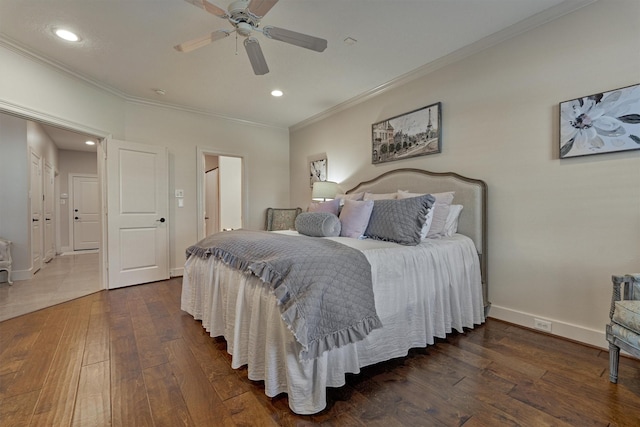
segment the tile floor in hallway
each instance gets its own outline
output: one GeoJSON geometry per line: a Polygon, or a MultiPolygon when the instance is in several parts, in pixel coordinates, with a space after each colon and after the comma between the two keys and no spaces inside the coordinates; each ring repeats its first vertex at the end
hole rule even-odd
{"type": "Polygon", "coordinates": [[[79,254],[75,253],[56,257],[40,269],[31,280],[15,281],[11,287],[7,282],[0,283],[0,321],[15,317],[96,292],[100,290],[99,269],[99,253],[89,253],[79,254]]]}

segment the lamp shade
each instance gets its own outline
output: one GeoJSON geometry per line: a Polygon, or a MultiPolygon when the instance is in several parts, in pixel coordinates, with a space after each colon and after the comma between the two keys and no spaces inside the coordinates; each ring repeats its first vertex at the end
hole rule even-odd
{"type": "Polygon", "coordinates": [[[338,185],[336,182],[326,181],[317,181],[313,183],[312,198],[314,200],[321,200],[334,199],[338,191],[338,185]]]}

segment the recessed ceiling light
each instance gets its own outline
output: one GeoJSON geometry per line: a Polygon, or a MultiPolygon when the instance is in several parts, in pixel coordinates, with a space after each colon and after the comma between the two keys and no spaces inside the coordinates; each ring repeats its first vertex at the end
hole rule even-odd
{"type": "Polygon", "coordinates": [[[80,40],[80,37],[74,33],[68,30],[60,28],[59,28],[55,30],[55,33],[58,37],[63,39],[67,41],[76,42],[80,40]]]}
{"type": "Polygon", "coordinates": [[[87,145],[88,145],[92,146],[95,145],[95,142],[90,140],[88,140],[84,143],[87,145]]]}
{"type": "Polygon", "coordinates": [[[279,97],[283,96],[283,92],[280,90],[276,90],[278,89],[271,91],[271,95],[275,97],[279,97]]]}

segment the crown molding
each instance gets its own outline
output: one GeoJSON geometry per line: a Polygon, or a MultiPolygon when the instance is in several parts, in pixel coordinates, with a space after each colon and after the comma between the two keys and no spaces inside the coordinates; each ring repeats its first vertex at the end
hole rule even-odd
{"type": "Polygon", "coordinates": [[[110,135],[110,133],[104,130],[93,128],[89,126],[55,116],[45,113],[33,110],[33,109],[16,104],[0,99],[0,112],[6,113],[12,115],[28,120],[34,120],[51,125],[64,128],[99,138],[104,138],[110,135]]]}
{"type": "MultiPolygon", "coordinates": [[[[19,55],[81,81],[120,98],[125,102],[162,108],[189,113],[202,115],[240,124],[258,127],[285,130],[288,128],[228,116],[203,109],[194,108],[176,104],[166,103],[148,99],[133,96],[113,87],[71,69],[64,64],[53,59],[32,51],[15,40],[0,32],[0,46],[19,55]]],[[[31,110],[31,113],[24,113],[30,110],[23,107],[17,107],[23,112],[17,113],[25,117],[34,117],[38,116],[49,117],[46,121],[50,123],[63,121],[65,120],[56,120],[55,116],[50,116],[45,113],[39,113],[31,110]]],[[[2,102],[0,99],[0,108],[2,108],[2,102]]],[[[8,107],[7,111],[12,111],[8,107]]]]}
{"type": "Polygon", "coordinates": [[[565,0],[565,1],[528,18],[461,48],[449,54],[437,59],[365,92],[357,96],[297,123],[289,128],[291,133],[341,112],[382,94],[425,76],[437,70],[488,49],[519,35],[527,32],[588,5],[594,3],[599,0],[565,0]]]}

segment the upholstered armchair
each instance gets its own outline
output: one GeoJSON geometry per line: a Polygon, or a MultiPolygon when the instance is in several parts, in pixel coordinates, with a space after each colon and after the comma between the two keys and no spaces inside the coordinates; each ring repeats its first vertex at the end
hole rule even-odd
{"type": "Polygon", "coordinates": [[[0,238],[0,271],[7,271],[7,280],[10,285],[13,283],[11,279],[12,258],[11,257],[11,241],[4,239],[0,238]]]}
{"type": "Polygon", "coordinates": [[[280,208],[268,208],[266,216],[266,231],[281,230],[295,230],[295,218],[302,212],[302,208],[288,208],[284,209],[280,208]]]}
{"type": "Polygon", "coordinates": [[[612,276],[613,286],[613,293],[610,314],[611,323],[606,326],[606,338],[609,342],[610,374],[610,382],[617,383],[618,377],[619,353],[620,349],[640,358],[640,274],[631,274],[633,275],[616,276],[612,276]]]}

